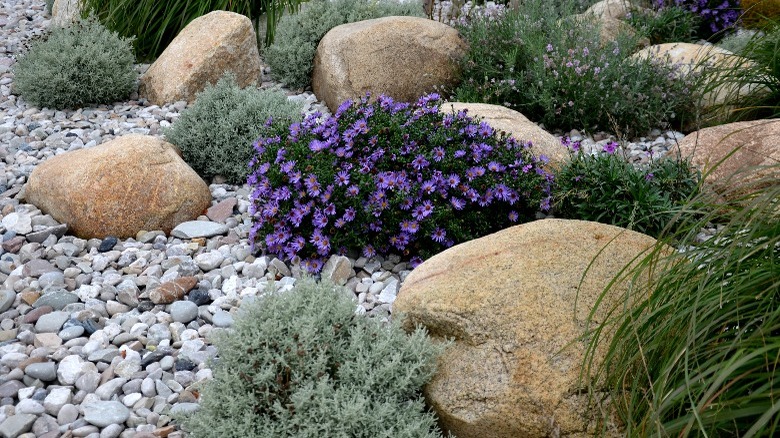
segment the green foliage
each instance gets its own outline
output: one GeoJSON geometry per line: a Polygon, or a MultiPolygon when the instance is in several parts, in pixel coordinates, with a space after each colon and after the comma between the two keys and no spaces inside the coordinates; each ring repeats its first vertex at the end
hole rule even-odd
{"type": "Polygon", "coordinates": [[[94,103],[110,103],[127,98],[135,88],[137,75],[130,40],[121,38],[115,33],[110,32],[91,17],[65,28],[55,27],[47,35],[30,43],[29,49],[14,65],[14,91],[35,106],[59,109],[75,108],[94,103]]]}
{"type": "Polygon", "coordinates": [[[301,105],[289,101],[283,92],[276,90],[259,90],[253,87],[242,89],[237,84],[234,76],[229,74],[222,78],[213,86],[209,85],[198,96],[194,105],[184,110],[178,120],[169,128],[163,130],[166,140],[179,147],[186,162],[204,178],[221,175],[234,184],[244,184],[248,170],[247,164],[252,156],[252,142],[268,130],[266,122],[269,117],[280,123],[287,124],[301,119],[301,105]]]}
{"type": "Polygon", "coordinates": [[[264,52],[265,59],[271,68],[271,73],[274,79],[290,87],[301,88],[309,85],[315,52],[319,42],[330,29],[342,24],[389,16],[423,16],[423,9],[418,1],[399,3],[393,0],[311,0],[299,13],[283,17],[278,25],[275,41],[264,52]]]}
{"type": "Polygon", "coordinates": [[[170,43],[182,29],[193,20],[212,11],[224,10],[244,15],[255,23],[263,13],[267,13],[266,46],[273,41],[276,24],[285,10],[296,11],[303,0],[208,0],[186,1],[130,0],[80,0],[83,12],[95,14],[105,26],[123,36],[136,36],[134,47],[136,55],[140,60],[153,61],[170,43]]]}
{"type": "Polygon", "coordinates": [[[420,389],[434,375],[436,358],[445,344],[433,344],[422,328],[406,335],[396,321],[386,328],[380,321],[354,315],[355,302],[330,284],[316,284],[312,279],[299,280],[292,292],[277,294],[270,292],[248,307],[244,307],[232,330],[219,333],[214,340],[219,352],[219,358],[214,367],[214,377],[201,392],[201,409],[184,421],[183,425],[193,438],[226,437],[266,438],[270,437],[395,438],[440,437],[434,415],[425,411],[420,389]]]}
{"type": "Polygon", "coordinates": [[[46,0],[46,6],[45,10],[47,14],[51,14],[52,12],[52,8],[55,0],[46,0]]]}
{"type": "Polygon", "coordinates": [[[594,221],[616,225],[654,236],[658,236],[672,218],[677,207],[696,194],[698,187],[698,174],[686,160],[665,159],[655,160],[643,169],[638,169],[619,153],[615,151],[616,143],[605,145],[606,152],[595,155],[585,154],[581,150],[561,168],[556,176],[556,198],[554,209],[556,216],[567,218],[594,221]]]}
{"type": "Polygon", "coordinates": [[[599,21],[566,18],[573,7],[570,2],[554,5],[543,0],[529,0],[522,10],[511,10],[498,19],[476,19],[470,25],[458,27],[471,47],[463,61],[463,82],[454,92],[454,100],[470,102],[481,102],[509,106],[549,129],[564,129],[607,130],[623,136],[641,135],[653,128],[678,123],[689,116],[694,101],[690,83],[679,78],[676,70],[648,59],[634,59],[630,56],[636,47],[637,37],[621,34],[614,42],[600,42],[599,21]]]}
{"type": "Polygon", "coordinates": [[[733,65],[720,69],[710,69],[705,71],[708,86],[707,90],[715,90],[724,85],[733,92],[727,102],[728,109],[731,113],[730,121],[749,120],[764,118],[774,118],[780,116],[780,21],[772,21],[770,25],[761,32],[754,33],[746,43],[744,48],[738,53],[743,56],[733,65]],[[737,95],[736,91],[740,91],[743,95],[737,95]],[[751,93],[744,92],[752,89],[751,93]]]}
{"type": "Polygon", "coordinates": [[[697,40],[696,34],[701,24],[701,17],[697,14],[678,6],[672,6],[655,10],[637,10],[633,12],[627,21],[632,26],[643,36],[647,37],[652,45],[676,42],[693,42],[697,40]]]}
{"type": "Polygon", "coordinates": [[[635,281],[625,298],[639,303],[626,309],[622,302],[616,304],[608,321],[591,321],[590,350],[584,368],[592,368],[594,358],[607,353],[597,370],[597,380],[606,382],[611,391],[611,405],[617,408],[626,426],[626,436],[716,436],[771,437],[780,434],[780,392],[777,385],[780,350],[780,195],[780,167],[774,166],[772,175],[746,188],[741,174],[733,177],[733,194],[752,193],[739,199],[736,209],[725,209],[718,196],[704,192],[679,212],[679,227],[672,233],[663,235],[654,251],[634,269],[620,274],[635,281]],[[711,225],[718,222],[721,230],[703,243],[697,237],[703,227],[711,225]],[[669,254],[662,246],[675,240],[688,251],[669,254]],[[697,217],[689,213],[709,211],[697,217]],[[608,333],[612,340],[603,339],[608,333]]]}

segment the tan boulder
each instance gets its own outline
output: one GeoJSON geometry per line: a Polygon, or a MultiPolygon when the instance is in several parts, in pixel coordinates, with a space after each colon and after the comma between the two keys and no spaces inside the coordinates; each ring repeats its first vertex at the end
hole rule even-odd
{"type": "Polygon", "coordinates": [[[699,103],[702,113],[702,123],[709,125],[720,123],[732,114],[735,108],[730,102],[758,93],[762,93],[766,88],[753,85],[741,85],[736,81],[729,80],[729,74],[735,69],[742,69],[753,65],[751,61],[722,48],[689,43],[666,43],[648,47],[632,55],[637,59],[652,59],[664,64],[677,68],[681,77],[687,77],[692,74],[705,74],[709,81],[717,81],[703,86],[706,91],[699,103]]]}
{"type": "Polygon", "coordinates": [[[48,159],[33,170],[25,187],[25,199],[59,222],[68,224],[74,235],[84,238],[135,237],[139,230],[162,230],[168,232],[179,223],[196,218],[210,205],[211,195],[207,185],[178,155],[172,145],[154,137],[139,135],[127,135],[94,147],[73,151],[48,159]]]}
{"type": "Polygon", "coordinates": [[[521,113],[499,105],[476,103],[449,102],[442,105],[440,112],[456,112],[466,109],[470,117],[477,117],[481,118],[496,130],[502,131],[519,140],[532,142],[533,146],[531,150],[537,158],[542,154],[549,159],[552,167],[557,167],[569,159],[570,155],[567,149],[558,138],[541,128],[536,124],[528,119],[521,113]]]}
{"type": "MultiPolygon", "coordinates": [[[[626,264],[655,244],[655,239],[639,233],[600,223],[572,220],[546,219],[515,226],[485,237],[460,244],[432,257],[414,270],[406,279],[393,306],[393,312],[401,318],[407,330],[418,324],[425,326],[434,339],[452,338],[455,342],[440,359],[436,374],[423,392],[445,428],[460,438],[500,438],[598,435],[601,431],[596,407],[590,404],[587,392],[588,379],[579,380],[586,344],[576,339],[582,335],[587,318],[603,289],[626,264]]],[[[618,282],[595,315],[595,321],[603,321],[606,309],[626,292],[626,282],[618,282]]],[[[620,436],[611,414],[606,417],[607,436],[620,436]]],[[[602,348],[596,352],[594,366],[600,365],[604,352],[602,348]]]]}
{"type": "Polygon", "coordinates": [[[80,18],[81,14],[81,9],[79,0],[55,0],[52,6],[51,12],[52,16],[52,23],[57,26],[66,26],[80,18]]]}
{"type": "MultiPolygon", "coordinates": [[[[607,15],[599,16],[595,16],[583,13],[573,15],[569,18],[577,21],[580,23],[587,23],[589,20],[594,26],[598,26],[599,38],[599,42],[602,47],[612,43],[618,39],[619,35],[625,35],[631,38],[637,38],[637,32],[635,28],[625,21],[607,15]]],[[[636,49],[644,48],[650,45],[650,40],[645,37],[637,39],[636,45],[636,49]]]]}
{"type": "Polygon", "coordinates": [[[203,90],[207,84],[214,84],[226,73],[231,72],[235,74],[237,82],[243,88],[258,81],[261,71],[261,64],[255,34],[250,20],[242,15],[225,11],[213,11],[192,21],[182,30],[141,78],[139,93],[153,103],[159,105],[184,100],[191,102],[195,100],[196,94],[203,90]]]}
{"type": "Polygon", "coordinates": [[[737,197],[747,193],[739,187],[745,184],[754,184],[754,189],[762,186],[761,181],[777,181],[780,177],[777,166],[780,165],[780,119],[769,119],[731,123],[702,129],[684,137],[679,144],[680,155],[685,158],[691,158],[692,162],[706,174],[705,180],[718,192],[729,198],[737,197]]]}
{"type": "Polygon", "coordinates": [[[602,18],[606,17],[615,19],[624,20],[631,11],[639,8],[632,1],[626,0],[602,0],[590,6],[584,13],[596,16],[602,18]]]}
{"type": "Polygon", "coordinates": [[[315,55],[312,82],[314,92],[334,112],[344,100],[365,96],[366,92],[371,92],[374,98],[383,93],[398,101],[415,102],[420,96],[435,91],[437,86],[454,86],[460,79],[458,60],[465,54],[466,46],[454,28],[436,21],[415,17],[385,17],[337,26],[329,31],[320,42],[315,55]]]}

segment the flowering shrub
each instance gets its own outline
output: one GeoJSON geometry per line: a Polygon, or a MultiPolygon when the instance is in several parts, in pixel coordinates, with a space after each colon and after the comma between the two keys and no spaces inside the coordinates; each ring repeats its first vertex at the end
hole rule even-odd
{"type": "Polygon", "coordinates": [[[600,40],[599,24],[590,20],[565,19],[549,6],[541,6],[520,11],[508,10],[502,17],[493,20],[477,19],[467,26],[458,27],[470,45],[462,65],[464,82],[453,92],[455,101],[482,102],[507,106],[544,125],[548,129],[565,129],[606,130],[628,136],[644,134],[651,129],[670,124],[676,125],[691,114],[694,102],[689,81],[680,79],[674,69],[647,59],[631,59],[636,40],[628,35],[620,35],[616,41],[604,44],[600,40]]]}
{"type": "Polygon", "coordinates": [[[699,36],[706,39],[715,34],[734,28],[739,19],[740,13],[740,9],[739,0],[655,0],[655,6],[660,9],[665,7],[674,6],[680,7],[686,9],[699,15],[702,21],[699,30],[699,36]]]}
{"type": "Polygon", "coordinates": [[[456,243],[479,237],[517,222],[532,219],[537,211],[549,209],[551,176],[540,166],[547,158],[531,156],[530,144],[497,134],[490,126],[469,117],[465,112],[439,113],[440,100],[437,94],[421,97],[415,104],[399,103],[385,96],[370,104],[368,95],[358,102],[345,101],[333,116],[321,121],[317,113],[275,135],[262,137],[255,142],[256,155],[249,164],[254,170],[250,176],[253,223],[249,239],[265,245],[268,252],[284,260],[300,257],[304,268],[316,273],[330,254],[358,250],[366,257],[394,252],[413,257],[412,264],[456,243]]]}
{"type": "Polygon", "coordinates": [[[688,161],[668,158],[651,161],[648,165],[638,168],[631,164],[620,152],[620,145],[615,142],[606,143],[600,151],[591,154],[583,152],[579,143],[564,138],[562,142],[572,150],[573,157],[557,172],[554,209],[558,217],[595,221],[619,226],[657,237],[673,216],[675,209],[698,192],[699,174],[688,161]]]}

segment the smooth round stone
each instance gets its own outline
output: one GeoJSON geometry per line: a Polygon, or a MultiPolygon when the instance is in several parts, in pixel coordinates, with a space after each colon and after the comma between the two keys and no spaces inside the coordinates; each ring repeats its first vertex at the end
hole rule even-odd
{"type": "Polygon", "coordinates": [[[125,422],[130,416],[131,412],[121,403],[117,401],[94,401],[96,402],[87,403],[82,406],[84,411],[84,419],[89,423],[100,428],[108,426],[112,424],[120,424],[125,422]]]}
{"type": "Polygon", "coordinates": [[[52,287],[56,287],[61,288],[65,286],[64,278],[64,273],[57,271],[52,272],[48,272],[41,275],[38,280],[39,282],[39,287],[44,290],[52,287]]]}
{"type": "Polygon", "coordinates": [[[61,339],[66,342],[73,339],[80,337],[85,331],[84,327],[80,325],[75,325],[77,326],[72,326],[62,329],[58,334],[61,339]]]}
{"type": "Polygon", "coordinates": [[[72,404],[65,404],[60,410],[57,416],[57,423],[62,426],[73,423],[78,419],[79,413],[78,407],[72,404]]]}
{"type": "Polygon", "coordinates": [[[192,414],[197,411],[201,406],[197,403],[177,403],[171,408],[170,413],[176,415],[180,414],[187,415],[192,414]]]}
{"type": "Polygon", "coordinates": [[[54,381],[57,377],[56,372],[56,364],[53,362],[46,362],[42,363],[33,363],[29,365],[25,369],[25,373],[29,376],[33,378],[38,379],[44,382],[54,381]]]}
{"type": "Polygon", "coordinates": [[[16,293],[12,290],[5,289],[0,291],[0,312],[4,312],[12,306],[14,302],[16,297],[16,293]]]}
{"type": "Polygon", "coordinates": [[[53,291],[46,293],[37,299],[33,305],[34,308],[39,308],[43,306],[51,306],[55,311],[64,309],[69,304],[77,303],[79,299],[77,295],[68,291],[62,290],[53,290],[53,291]]]}
{"type": "Polygon", "coordinates": [[[195,289],[189,292],[188,300],[194,303],[198,306],[204,305],[210,303],[211,299],[207,290],[199,289],[195,289]]]}
{"type": "Polygon", "coordinates": [[[213,326],[221,328],[227,328],[231,327],[234,323],[233,317],[230,313],[220,310],[218,310],[213,316],[213,326]]]}
{"type": "Polygon", "coordinates": [[[110,236],[103,239],[103,240],[98,247],[98,252],[104,253],[109,251],[114,248],[114,246],[118,243],[118,239],[116,237],[110,236]]]}
{"type": "Polygon", "coordinates": [[[176,301],[170,305],[170,314],[174,321],[186,324],[195,319],[198,314],[198,305],[191,301],[176,301]]]}

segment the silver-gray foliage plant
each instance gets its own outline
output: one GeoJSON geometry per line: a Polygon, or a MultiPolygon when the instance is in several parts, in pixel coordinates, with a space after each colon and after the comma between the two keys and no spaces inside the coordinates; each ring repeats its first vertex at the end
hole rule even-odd
{"type": "Polygon", "coordinates": [[[206,179],[221,174],[229,183],[242,184],[247,181],[248,165],[253,153],[252,144],[267,128],[266,121],[270,118],[279,123],[289,124],[302,119],[302,103],[288,100],[282,91],[274,89],[260,90],[253,86],[242,88],[237,84],[234,74],[227,74],[214,85],[209,85],[198,95],[194,104],[182,112],[178,120],[169,128],[162,129],[167,140],[181,149],[184,160],[198,173],[206,179]]]}
{"type": "Polygon", "coordinates": [[[18,59],[14,67],[13,91],[34,106],[58,109],[76,108],[91,104],[106,104],[128,98],[135,88],[137,76],[132,49],[132,40],[123,38],[105,28],[95,18],[88,18],[64,27],[55,27],[46,35],[32,41],[27,52],[18,59]]]}
{"type": "Polygon", "coordinates": [[[284,16],[277,26],[274,43],[267,48],[264,53],[265,60],[271,68],[271,74],[275,80],[294,88],[303,88],[310,84],[313,61],[317,46],[326,33],[336,26],[348,23],[389,16],[412,16],[425,17],[424,10],[420,1],[399,2],[395,0],[313,0],[304,4],[299,13],[284,16]]]}
{"type": "Polygon", "coordinates": [[[304,278],[298,282],[292,292],[277,293],[269,292],[256,302],[245,307],[231,330],[218,333],[213,340],[220,354],[213,367],[214,378],[202,388],[199,411],[182,419],[184,428],[193,438],[254,437],[341,438],[428,438],[441,437],[434,414],[426,411],[419,389],[434,375],[436,358],[447,344],[434,344],[421,327],[407,335],[396,321],[387,327],[379,321],[354,314],[355,304],[341,288],[304,278]]]}

